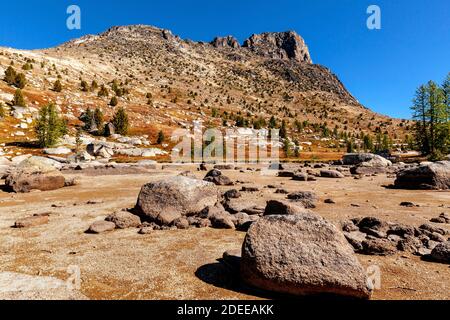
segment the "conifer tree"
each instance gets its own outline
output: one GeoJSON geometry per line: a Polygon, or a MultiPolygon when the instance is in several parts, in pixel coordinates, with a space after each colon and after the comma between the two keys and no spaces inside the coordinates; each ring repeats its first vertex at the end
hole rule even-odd
{"type": "Polygon", "coordinates": [[[37,135],[39,146],[43,148],[50,147],[56,144],[59,138],[65,134],[67,130],[66,123],[59,115],[54,104],[50,103],[50,104],[43,106],[39,112],[39,116],[35,127],[35,131],[37,135]]]}
{"type": "Polygon", "coordinates": [[[123,135],[127,135],[128,133],[129,127],[129,123],[128,116],[124,108],[123,107],[119,107],[119,108],[115,114],[112,122],[115,128],[116,133],[123,135]]]}

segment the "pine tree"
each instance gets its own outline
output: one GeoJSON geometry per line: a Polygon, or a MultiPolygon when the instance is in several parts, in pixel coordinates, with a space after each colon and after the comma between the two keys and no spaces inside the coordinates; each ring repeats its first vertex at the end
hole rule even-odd
{"type": "Polygon", "coordinates": [[[57,92],[61,92],[62,90],[62,85],[60,81],[61,80],[56,80],[54,83],[53,87],[53,91],[57,92]]]}
{"type": "Polygon", "coordinates": [[[4,107],[4,104],[0,102],[0,119],[4,118],[6,114],[4,107]]]}
{"type": "Polygon", "coordinates": [[[98,96],[101,97],[108,97],[109,93],[108,89],[103,85],[102,85],[98,93],[98,96]]]}
{"type": "Polygon", "coordinates": [[[65,121],[59,117],[58,113],[54,104],[51,103],[41,108],[39,112],[39,116],[35,127],[35,131],[37,135],[39,146],[43,148],[50,147],[56,144],[59,138],[63,136],[66,133],[67,129],[65,121]]]}
{"type": "Polygon", "coordinates": [[[104,116],[102,111],[100,108],[96,108],[93,115],[93,119],[96,125],[98,130],[98,134],[103,135],[104,123],[104,116]]]}
{"type": "Polygon", "coordinates": [[[26,84],[26,78],[24,74],[22,73],[20,73],[15,76],[14,84],[17,88],[21,89],[25,88],[26,84]]]}
{"type": "Polygon", "coordinates": [[[162,144],[165,140],[165,136],[163,132],[164,131],[159,131],[157,140],[157,144],[162,144]]]}
{"type": "Polygon", "coordinates": [[[286,139],[287,137],[287,127],[285,119],[284,121],[283,119],[282,124],[280,130],[279,135],[281,139],[286,139]]]}
{"type": "Polygon", "coordinates": [[[16,77],[16,72],[12,66],[10,66],[6,69],[5,74],[5,76],[4,81],[8,83],[6,84],[13,85],[14,85],[16,77]]]}
{"type": "Polygon", "coordinates": [[[114,107],[118,105],[118,100],[116,96],[113,96],[110,101],[109,105],[114,107]]]}
{"type": "Polygon", "coordinates": [[[90,131],[92,122],[94,118],[94,114],[90,108],[88,106],[87,110],[80,115],[79,120],[83,122],[84,124],[84,130],[89,131],[90,131]]]}
{"type": "Polygon", "coordinates": [[[117,133],[122,135],[126,135],[128,134],[129,124],[128,116],[124,108],[120,107],[115,114],[112,121],[113,124],[117,133]]]}
{"type": "Polygon", "coordinates": [[[274,116],[272,116],[269,121],[269,128],[271,129],[275,129],[277,126],[277,122],[274,116]]]}
{"type": "Polygon", "coordinates": [[[94,79],[91,84],[91,88],[90,88],[92,92],[97,90],[98,88],[98,84],[94,79]]]}
{"type": "Polygon", "coordinates": [[[415,126],[415,139],[419,148],[421,152],[425,154],[429,154],[430,150],[430,146],[429,141],[430,140],[429,133],[429,124],[427,120],[428,106],[428,97],[427,88],[424,84],[416,90],[415,96],[413,100],[413,105],[411,108],[413,112],[412,118],[416,121],[415,126]]]}
{"type": "Polygon", "coordinates": [[[14,97],[12,101],[12,105],[15,106],[26,107],[26,103],[22,93],[21,89],[17,89],[15,92],[14,97]]]}
{"type": "Polygon", "coordinates": [[[89,87],[87,82],[83,80],[82,80],[80,84],[81,88],[82,93],[83,92],[87,92],[89,91],[89,87]]]}

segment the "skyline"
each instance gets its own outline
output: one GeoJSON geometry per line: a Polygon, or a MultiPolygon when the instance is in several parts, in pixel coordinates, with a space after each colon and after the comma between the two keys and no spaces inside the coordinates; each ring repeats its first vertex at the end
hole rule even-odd
{"type": "Polygon", "coordinates": [[[416,87],[430,80],[441,83],[450,70],[450,29],[447,24],[450,19],[450,4],[444,0],[417,1],[413,4],[403,0],[392,3],[387,0],[377,1],[365,1],[343,0],[338,3],[328,0],[312,3],[305,1],[281,1],[276,7],[268,1],[248,0],[242,3],[235,0],[224,3],[211,3],[197,0],[187,4],[177,0],[168,4],[157,0],[150,4],[132,0],[124,4],[113,1],[99,1],[92,4],[85,0],[73,1],[61,1],[55,5],[51,0],[39,1],[40,5],[32,6],[37,0],[31,0],[26,3],[7,3],[5,12],[20,12],[23,17],[21,25],[12,23],[13,16],[7,15],[0,22],[0,46],[22,49],[35,49],[52,47],[88,34],[98,34],[116,25],[144,24],[170,30],[184,39],[209,42],[216,36],[234,35],[241,43],[254,33],[294,30],[305,39],[314,62],[325,66],[338,76],[348,90],[365,106],[376,112],[398,118],[410,118],[410,106],[416,87]],[[82,21],[81,30],[68,30],[65,25],[67,17],[66,10],[70,4],[80,5],[82,21]],[[382,30],[369,30],[365,23],[369,16],[366,11],[370,4],[377,4],[381,9],[382,30]]]}

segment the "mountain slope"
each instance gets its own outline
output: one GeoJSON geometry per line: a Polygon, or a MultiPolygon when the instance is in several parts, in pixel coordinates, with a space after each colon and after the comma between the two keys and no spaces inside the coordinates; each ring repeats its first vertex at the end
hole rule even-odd
{"type": "MultiPolygon", "coordinates": [[[[292,139],[303,140],[319,136],[325,127],[336,132],[350,134],[387,132],[401,139],[404,133],[404,123],[372,112],[360,104],[347,90],[337,77],[327,68],[313,63],[304,40],[294,32],[268,33],[252,36],[241,45],[231,36],[215,39],[210,43],[183,40],[166,30],[148,26],[136,26],[114,27],[99,35],[90,35],[47,50],[24,51],[9,49],[0,49],[0,74],[12,61],[18,71],[28,61],[34,68],[25,72],[28,83],[24,91],[28,103],[37,108],[50,101],[54,101],[72,124],[77,124],[78,115],[88,107],[101,107],[107,117],[111,117],[114,111],[108,104],[112,96],[111,85],[114,80],[127,93],[119,98],[119,104],[128,110],[132,123],[132,133],[154,136],[161,129],[168,132],[178,127],[189,127],[193,120],[203,120],[206,125],[220,127],[234,125],[239,114],[251,125],[252,121],[263,119],[267,122],[271,116],[277,117],[279,124],[283,118],[288,121],[289,135],[292,139]],[[81,92],[80,87],[81,79],[90,84],[95,80],[100,86],[104,84],[109,90],[109,96],[99,97],[96,90],[92,92],[81,92]],[[51,91],[53,83],[59,78],[63,85],[63,91],[59,93],[51,91]],[[306,127],[300,130],[293,125],[294,119],[305,121],[306,127]]],[[[0,81],[0,99],[6,102],[15,89],[0,81]]]]}

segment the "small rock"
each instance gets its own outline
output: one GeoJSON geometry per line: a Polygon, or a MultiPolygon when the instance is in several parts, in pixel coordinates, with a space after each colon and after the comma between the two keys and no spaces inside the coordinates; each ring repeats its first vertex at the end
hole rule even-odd
{"type": "Polygon", "coordinates": [[[91,225],[87,231],[87,233],[99,234],[102,233],[110,231],[113,231],[116,227],[115,223],[107,221],[96,221],[91,225]]]}

